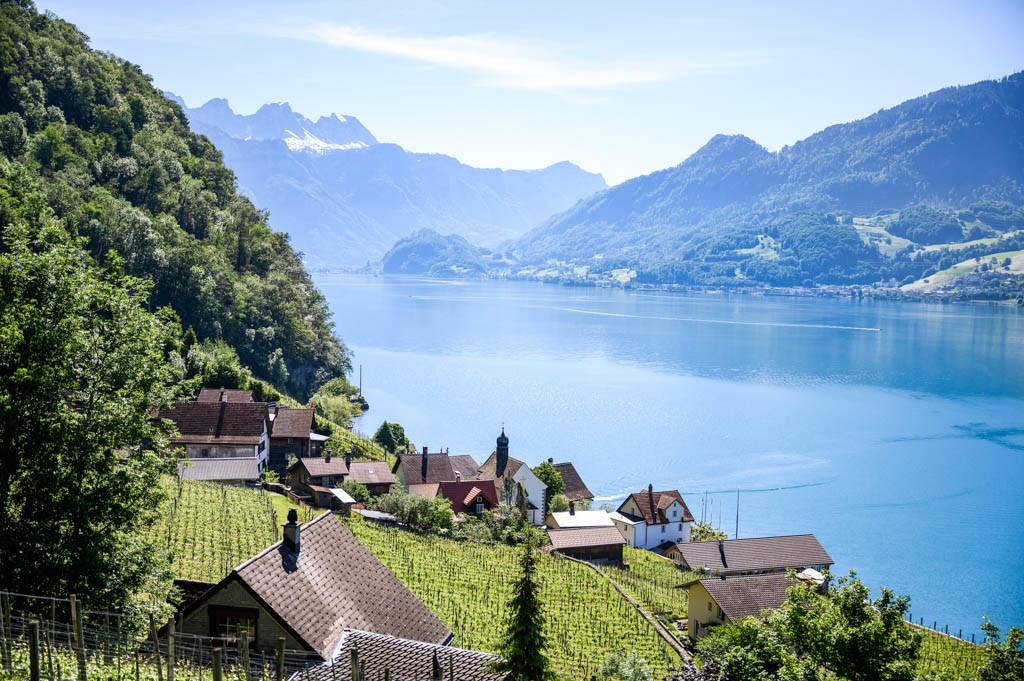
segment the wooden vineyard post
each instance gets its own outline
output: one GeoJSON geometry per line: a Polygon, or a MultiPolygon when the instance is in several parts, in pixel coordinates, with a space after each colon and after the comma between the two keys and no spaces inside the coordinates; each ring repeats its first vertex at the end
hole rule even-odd
{"type": "Polygon", "coordinates": [[[150,615],[150,623],[151,635],[154,646],[154,661],[156,668],[158,681],[163,681],[162,666],[160,655],[159,640],[157,629],[152,615],[150,615]]]}
{"type": "Polygon", "coordinates": [[[75,655],[79,669],[79,681],[87,681],[87,673],[86,654],[84,644],[83,616],[81,603],[73,593],[70,598],[72,621],[74,636],[74,649],[75,655]]]}
{"type": "Polygon", "coordinates": [[[279,637],[277,642],[276,655],[276,666],[275,677],[276,681],[284,681],[284,661],[285,637],[279,637]]]}
{"type": "Polygon", "coordinates": [[[168,634],[167,639],[168,643],[167,664],[167,681],[174,681],[175,671],[175,621],[173,617],[168,621],[168,634]]]}
{"type": "Polygon", "coordinates": [[[223,677],[222,666],[222,650],[219,646],[212,649],[213,669],[213,681],[222,681],[223,677]]]}
{"type": "Polygon", "coordinates": [[[3,601],[6,600],[6,595],[0,592],[0,669],[6,670],[10,670],[9,661],[10,657],[7,653],[7,630],[2,613],[3,609],[3,601]]]}
{"type": "Polygon", "coordinates": [[[253,681],[251,672],[248,633],[240,627],[238,629],[238,644],[241,657],[241,661],[244,666],[245,677],[246,681],[253,681]]]}
{"type": "Polygon", "coordinates": [[[30,681],[40,681],[40,660],[39,637],[39,621],[34,619],[29,621],[30,672],[30,681]]]}

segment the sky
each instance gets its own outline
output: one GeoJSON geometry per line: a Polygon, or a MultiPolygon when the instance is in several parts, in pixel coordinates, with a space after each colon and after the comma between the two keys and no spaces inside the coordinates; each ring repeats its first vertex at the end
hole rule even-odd
{"type": "Polygon", "coordinates": [[[854,120],[939,88],[1005,76],[1024,69],[1024,0],[803,2],[602,2],[402,0],[384,3],[373,0],[153,0],[37,0],[37,6],[76,24],[98,49],[109,51],[139,65],[160,89],[175,92],[194,108],[215,97],[225,97],[237,113],[251,113],[267,102],[286,102],[310,119],[333,113],[356,116],[379,140],[396,143],[411,151],[447,154],[473,166],[532,169],[566,160],[604,176],[609,185],[680,163],[716,134],[745,134],[774,152],[828,126],[854,120]]]}

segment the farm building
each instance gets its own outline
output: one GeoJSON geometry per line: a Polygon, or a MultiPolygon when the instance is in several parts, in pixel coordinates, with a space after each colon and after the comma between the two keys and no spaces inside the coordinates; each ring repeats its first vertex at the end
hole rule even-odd
{"type": "Polygon", "coordinates": [[[823,571],[830,567],[833,561],[813,534],[796,535],[711,541],[680,544],[665,554],[686,569],[696,571],[704,570],[714,575],[737,575],[775,572],[784,573],[788,569],[802,570],[806,568],[823,571]]]}
{"type": "Polygon", "coordinates": [[[330,456],[329,450],[325,457],[298,458],[289,469],[289,481],[293,494],[300,498],[305,497],[314,505],[323,508],[335,508],[336,497],[331,488],[339,487],[345,481],[349,471],[344,458],[330,456]]]}
{"type": "Polygon", "coordinates": [[[282,473],[286,470],[288,457],[315,457],[320,455],[320,446],[327,438],[311,431],[314,421],[314,410],[307,408],[291,408],[280,406],[275,406],[270,409],[271,424],[270,441],[270,466],[275,470],[282,473]]]}
{"type": "Polygon", "coordinates": [[[249,459],[255,462],[258,475],[266,469],[269,452],[269,414],[265,404],[252,402],[224,402],[180,402],[172,407],[159,410],[157,418],[173,421],[179,433],[170,439],[172,446],[183,448],[189,459],[249,459]]]}
{"type": "Polygon", "coordinates": [[[565,487],[563,494],[569,502],[592,502],[594,497],[593,493],[587,487],[571,462],[554,463],[553,458],[549,458],[548,462],[552,464],[556,471],[561,475],[565,487]]]}
{"type": "Polygon", "coordinates": [[[625,541],[621,535],[615,527],[602,527],[571,528],[559,529],[548,529],[548,535],[551,547],[551,551],[582,560],[593,562],[602,562],[621,563],[625,541]]]}
{"type": "Polygon", "coordinates": [[[279,636],[285,638],[287,649],[305,652],[322,661],[334,659],[345,643],[345,631],[353,629],[438,645],[449,644],[453,633],[432,613],[329,512],[306,524],[299,526],[293,513],[284,528],[284,539],[239,566],[181,611],[181,629],[184,633],[211,637],[228,636],[240,630],[248,633],[254,652],[269,652],[275,650],[279,636]]]}

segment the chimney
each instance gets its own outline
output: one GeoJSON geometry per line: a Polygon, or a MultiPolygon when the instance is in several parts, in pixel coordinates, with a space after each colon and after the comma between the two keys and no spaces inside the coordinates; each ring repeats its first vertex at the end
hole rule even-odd
{"type": "Polygon", "coordinates": [[[331,460],[332,454],[332,450],[328,447],[325,451],[325,462],[329,463],[331,460]]]}
{"type": "Polygon", "coordinates": [[[724,544],[723,539],[719,538],[718,541],[718,546],[722,563],[724,567],[728,568],[728,563],[725,555],[724,548],[724,544]]]}
{"type": "Polygon", "coordinates": [[[427,468],[428,464],[427,457],[427,448],[425,445],[423,449],[424,452],[421,458],[421,474],[422,482],[427,482],[427,468]]]}
{"type": "Polygon", "coordinates": [[[455,471],[456,482],[460,482],[462,481],[462,477],[460,472],[459,471],[455,471]]]}
{"type": "Polygon", "coordinates": [[[422,454],[424,457],[428,455],[428,446],[424,445],[422,449],[422,454]]]}
{"type": "Polygon", "coordinates": [[[351,468],[352,453],[352,449],[346,449],[345,454],[345,458],[346,468],[351,468]]]}
{"type": "Polygon", "coordinates": [[[653,496],[653,484],[649,484],[648,488],[649,500],[650,508],[652,517],[654,520],[654,522],[657,522],[657,516],[656,509],[653,496]]]}
{"type": "Polygon", "coordinates": [[[300,527],[297,522],[298,518],[297,510],[293,508],[288,511],[288,522],[283,525],[283,543],[286,548],[296,553],[300,553],[300,527]]]}
{"type": "Polygon", "coordinates": [[[569,504],[569,511],[570,515],[574,515],[575,513],[575,505],[574,501],[570,501],[569,504]]]}
{"type": "Polygon", "coordinates": [[[547,460],[549,464],[553,464],[553,458],[551,457],[550,456],[547,460]]]}
{"type": "Polygon", "coordinates": [[[228,400],[226,392],[224,387],[221,387],[220,392],[219,401],[223,402],[227,402],[228,400]]]}

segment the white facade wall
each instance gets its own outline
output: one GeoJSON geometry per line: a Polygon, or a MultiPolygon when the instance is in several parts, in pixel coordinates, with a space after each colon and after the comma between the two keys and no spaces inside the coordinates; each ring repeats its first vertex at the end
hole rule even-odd
{"type": "Polygon", "coordinates": [[[528,466],[522,465],[513,478],[521,485],[528,495],[528,499],[532,504],[538,508],[529,512],[529,520],[531,524],[538,526],[544,526],[545,522],[544,499],[547,486],[536,476],[528,466]]]}

